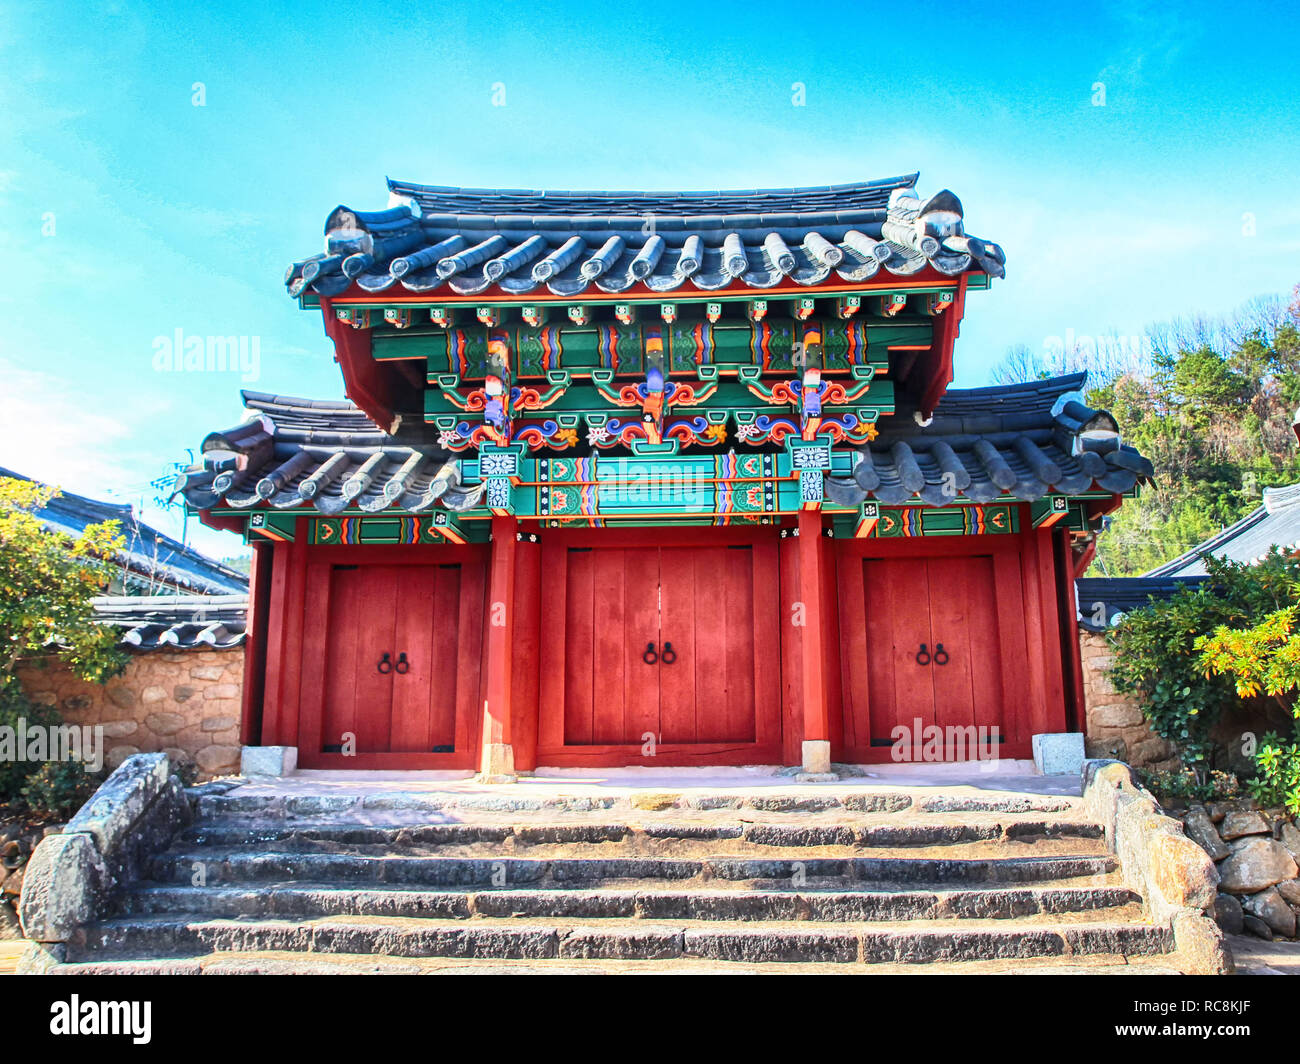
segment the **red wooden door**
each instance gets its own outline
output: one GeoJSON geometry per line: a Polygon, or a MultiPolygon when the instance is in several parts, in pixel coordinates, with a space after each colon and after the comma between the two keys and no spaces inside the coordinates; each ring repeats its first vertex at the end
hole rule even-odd
{"type": "Polygon", "coordinates": [[[998,748],[1002,756],[1021,756],[1029,738],[1022,703],[1045,700],[1045,693],[1028,691],[1023,677],[1031,658],[1025,630],[1029,619],[1021,584],[1025,577],[1016,552],[1004,549],[995,554],[941,554],[937,556],[861,557],[846,548],[840,560],[841,618],[845,632],[862,631],[862,639],[849,638],[844,648],[845,696],[845,743],[854,758],[877,761],[889,755],[901,725],[915,744],[925,741],[916,726],[944,729],[944,757],[974,757],[974,732],[958,733],[949,729],[998,728],[998,748]]]}
{"type": "Polygon", "coordinates": [[[299,758],[304,767],[383,768],[469,767],[473,765],[476,711],[481,704],[481,662],[484,579],[482,557],[467,552],[456,562],[387,565],[317,564],[311,566],[312,591],[307,610],[324,618],[303,646],[303,707],[300,721],[299,758]]]}
{"type": "Polygon", "coordinates": [[[607,764],[688,761],[744,761],[776,756],[780,727],[775,544],[725,541],[715,546],[617,543],[618,533],[604,532],[615,544],[548,543],[542,602],[553,603],[556,623],[543,626],[542,708],[538,760],[544,764],[607,764]]]}

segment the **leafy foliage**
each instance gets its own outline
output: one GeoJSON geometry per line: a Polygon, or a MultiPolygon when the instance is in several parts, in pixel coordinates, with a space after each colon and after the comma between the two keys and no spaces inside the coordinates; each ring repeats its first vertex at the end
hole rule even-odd
{"type": "Polygon", "coordinates": [[[116,632],[94,622],[91,600],[112,577],[111,559],[123,542],[115,521],[90,525],[76,538],[45,530],[34,513],[58,495],[56,490],[22,480],[0,477],[0,687],[16,684],[14,669],[22,659],[48,654],[52,649],[83,679],[100,682],[122,671],[126,656],[116,648],[116,632]]]}
{"type": "Polygon", "coordinates": [[[1273,733],[1265,734],[1258,747],[1255,755],[1257,774],[1248,784],[1252,796],[1262,807],[1283,806],[1295,817],[1300,817],[1300,728],[1297,728],[1288,742],[1273,733]]]}
{"type": "Polygon", "coordinates": [[[22,789],[23,800],[31,810],[50,814],[60,819],[66,819],[74,813],[92,796],[100,781],[86,769],[82,762],[75,760],[44,762],[30,775],[22,789]]]}
{"type": "Polygon", "coordinates": [[[1170,770],[1157,770],[1139,771],[1139,777],[1144,786],[1162,801],[1212,801],[1238,797],[1241,789],[1237,777],[1231,773],[1216,770],[1210,771],[1202,781],[1191,768],[1179,768],[1170,770]]]}
{"type": "Polygon", "coordinates": [[[1214,745],[1210,734],[1225,712],[1241,703],[1236,676],[1207,667],[1201,655],[1207,635],[1250,628],[1290,606],[1300,574],[1300,558],[1285,556],[1276,551],[1254,566],[1207,557],[1208,581],[1198,588],[1181,587],[1172,598],[1129,613],[1109,634],[1116,653],[1110,676],[1117,690],[1140,698],[1144,715],[1155,731],[1177,747],[1184,764],[1204,783],[1213,764],[1214,745]]]}
{"type": "MultiPolygon", "coordinates": [[[[25,720],[29,727],[35,725],[48,727],[59,724],[58,714],[48,707],[35,705],[28,700],[18,684],[0,684],[0,727],[7,727],[18,730],[20,720],[25,720]]],[[[29,776],[39,767],[38,763],[22,760],[0,760],[0,805],[20,805],[23,800],[23,789],[29,776]]]]}

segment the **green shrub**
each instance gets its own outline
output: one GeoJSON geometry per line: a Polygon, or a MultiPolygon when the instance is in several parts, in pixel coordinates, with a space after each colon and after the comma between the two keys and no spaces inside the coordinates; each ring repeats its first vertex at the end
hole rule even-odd
{"type": "Polygon", "coordinates": [[[1252,797],[1263,807],[1283,806],[1294,816],[1300,817],[1300,727],[1288,742],[1273,733],[1265,734],[1256,750],[1255,758],[1257,775],[1247,783],[1252,797]]]}
{"type": "MultiPolygon", "coordinates": [[[[0,684],[0,727],[8,727],[18,731],[20,721],[25,720],[27,726],[39,725],[48,727],[59,724],[59,716],[52,708],[33,704],[16,684],[0,684]]],[[[41,767],[41,763],[18,759],[0,760],[0,804],[17,805],[23,801],[23,789],[29,777],[41,767]]]]}
{"type": "Polygon", "coordinates": [[[1276,551],[1254,566],[1207,557],[1208,582],[1194,590],[1183,586],[1172,598],[1129,613],[1109,634],[1116,660],[1109,673],[1117,691],[1135,696],[1153,730],[1176,746],[1182,761],[1204,785],[1214,764],[1215,746],[1210,734],[1225,712],[1242,704],[1236,676],[1210,668],[1203,659],[1204,638],[1220,630],[1249,628],[1293,603],[1294,590],[1300,578],[1300,558],[1283,556],[1276,551]]]}
{"type": "Polygon", "coordinates": [[[42,763],[28,778],[22,790],[23,799],[33,813],[48,814],[60,820],[67,820],[92,796],[100,781],[88,772],[79,760],[42,763]]]}
{"type": "Polygon", "coordinates": [[[1138,776],[1143,785],[1159,799],[1166,802],[1215,801],[1238,797],[1241,793],[1241,786],[1236,776],[1230,773],[1216,770],[1209,771],[1204,780],[1200,780],[1192,769],[1184,767],[1170,770],[1138,770],[1138,776]]]}

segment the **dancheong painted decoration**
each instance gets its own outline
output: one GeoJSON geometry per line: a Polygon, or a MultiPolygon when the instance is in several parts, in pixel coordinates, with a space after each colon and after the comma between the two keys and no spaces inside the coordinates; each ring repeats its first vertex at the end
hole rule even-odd
{"type": "Polygon", "coordinates": [[[321,314],[343,376],[345,401],[244,393],[247,421],[204,438],[200,463],[180,477],[177,489],[210,526],[243,532],[255,550],[243,741],[296,746],[306,768],[475,768],[491,779],[547,766],[783,763],[821,771],[827,763],[888,760],[896,725],[990,728],[1003,756],[1027,757],[1032,734],[1079,729],[1082,697],[1072,580],[1087,566],[1102,519],[1151,477],[1151,464],[1123,441],[1113,417],[1084,405],[1082,374],[994,389],[950,390],[955,343],[968,298],[1005,274],[1002,248],[967,232],[962,203],[947,190],[924,197],[909,174],[883,181],[760,191],[671,193],[480,190],[389,182],[390,206],[370,213],[339,206],[326,217],[324,250],[289,266],[285,285],[300,306],[321,314]]]}

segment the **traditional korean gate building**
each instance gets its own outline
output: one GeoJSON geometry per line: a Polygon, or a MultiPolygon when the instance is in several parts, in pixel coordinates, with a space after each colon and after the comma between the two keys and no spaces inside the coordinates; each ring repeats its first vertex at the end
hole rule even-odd
{"type": "Polygon", "coordinates": [[[1005,272],[1001,248],[964,232],[962,204],[949,191],[920,199],[913,176],[821,188],[691,193],[487,191],[389,182],[392,207],[373,213],[336,208],[325,222],[325,251],[288,269],[289,295],[324,318],[350,402],[243,393],[252,419],[203,440],[201,462],[178,486],[209,526],[242,532],[255,548],[242,741],[297,747],[300,766],[320,768],[478,768],[491,777],[541,766],[788,764],[823,772],[829,761],[888,761],[900,726],[996,727],[1001,757],[1028,757],[1032,734],[1080,730],[1082,699],[1073,582],[1087,565],[1101,519],[1152,474],[1150,464],[1122,441],[1113,418],[1079,402],[1082,374],[1002,388],[951,390],[954,347],[967,300],[1005,272]]]}

